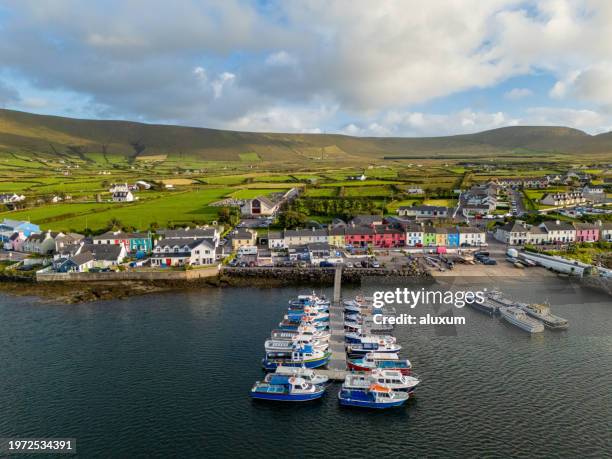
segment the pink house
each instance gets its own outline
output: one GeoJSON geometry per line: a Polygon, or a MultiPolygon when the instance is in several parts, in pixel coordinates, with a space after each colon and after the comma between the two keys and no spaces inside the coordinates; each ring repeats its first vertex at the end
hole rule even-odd
{"type": "Polygon", "coordinates": [[[599,239],[599,226],[594,224],[588,223],[573,223],[576,230],[576,242],[597,242],[599,239]]]}
{"type": "Polygon", "coordinates": [[[14,232],[8,239],[4,244],[4,249],[11,251],[18,251],[18,252],[22,251],[23,244],[27,238],[23,232],[14,232]]]}

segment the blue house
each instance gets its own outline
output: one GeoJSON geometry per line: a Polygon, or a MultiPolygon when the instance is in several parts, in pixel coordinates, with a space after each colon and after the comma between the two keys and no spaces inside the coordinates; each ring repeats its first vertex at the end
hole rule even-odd
{"type": "Polygon", "coordinates": [[[455,228],[448,228],[447,241],[447,247],[452,248],[452,247],[456,248],[460,246],[460,235],[458,230],[455,226],[455,228]]]}
{"type": "Polygon", "coordinates": [[[9,219],[4,219],[0,224],[0,239],[3,243],[8,241],[11,235],[17,232],[23,232],[24,236],[28,237],[32,234],[38,233],[42,232],[39,226],[28,221],[21,221],[9,219]]]}

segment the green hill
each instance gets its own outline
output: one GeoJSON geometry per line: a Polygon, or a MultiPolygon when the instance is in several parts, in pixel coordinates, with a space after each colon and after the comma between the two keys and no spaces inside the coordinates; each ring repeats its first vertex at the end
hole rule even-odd
{"type": "Polygon", "coordinates": [[[579,130],[563,127],[522,126],[501,128],[474,134],[442,137],[410,138],[367,138],[328,134],[293,134],[240,132],[169,125],[157,125],[123,121],[74,119],[62,117],[38,115],[22,112],[0,109],[0,152],[18,154],[22,156],[53,156],[80,157],[86,160],[94,155],[119,155],[131,160],[163,155],[220,161],[254,157],[265,161],[308,160],[319,158],[344,160],[369,158],[418,157],[465,157],[526,151],[577,154],[612,154],[612,133],[593,136],[579,130]]]}

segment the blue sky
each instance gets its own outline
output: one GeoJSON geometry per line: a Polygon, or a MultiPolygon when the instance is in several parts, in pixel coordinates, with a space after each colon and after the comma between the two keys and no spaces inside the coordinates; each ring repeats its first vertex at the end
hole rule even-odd
{"type": "Polygon", "coordinates": [[[331,132],[369,136],[416,136],[458,134],[511,125],[566,125],[594,133],[612,131],[612,2],[601,0],[521,0],[347,1],[304,0],[299,2],[231,0],[217,1],[130,1],[24,0],[17,2],[0,0],[0,107],[41,113],[88,118],[112,118],[241,130],[285,132],[331,132]]]}

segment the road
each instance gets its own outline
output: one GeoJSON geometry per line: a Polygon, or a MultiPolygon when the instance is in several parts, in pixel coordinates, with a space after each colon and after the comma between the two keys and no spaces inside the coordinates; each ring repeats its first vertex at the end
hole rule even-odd
{"type": "Polygon", "coordinates": [[[526,212],[524,205],[523,198],[522,194],[520,190],[512,190],[512,194],[513,198],[516,202],[517,216],[523,216],[526,212]]]}

